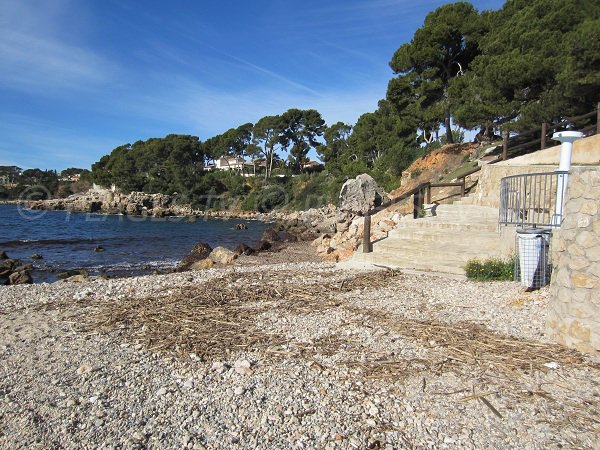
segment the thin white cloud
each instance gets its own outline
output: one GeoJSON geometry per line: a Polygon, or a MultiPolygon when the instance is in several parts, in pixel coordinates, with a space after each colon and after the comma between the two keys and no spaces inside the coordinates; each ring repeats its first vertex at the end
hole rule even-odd
{"type": "Polygon", "coordinates": [[[23,168],[63,169],[69,167],[78,167],[87,168],[101,156],[122,143],[112,139],[108,139],[79,130],[66,128],[55,123],[17,114],[0,114],[0,134],[5,137],[0,144],[0,165],[16,165],[23,168]]]}
{"type": "Polygon", "coordinates": [[[46,93],[50,93],[56,90],[89,88],[107,80],[114,67],[110,62],[86,48],[65,42],[54,29],[60,23],[51,23],[58,14],[56,5],[60,5],[64,8],[70,6],[63,2],[54,3],[8,2],[3,8],[3,15],[0,21],[0,59],[2,63],[0,74],[0,87],[46,93]]]}
{"type": "Polygon", "coordinates": [[[268,69],[262,67],[238,57],[228,54],[224,54],[232,59],[241,63],[246,66],[259,72],[267,75],[277,80],[281,81],[290,86],[301,90],[313,95],[317,94],[317,92],[303,84],[297,82],[293,80],[268,69]]]}
{"type": "Polygon", "coordinates": [[[179,78],[173,80],[170,88],[150,95],[136,97],[135,101],[122,100],[117,107],[128,115],[153,121],[156,125],[163,123],[161,128],[178,127],[174,132],[185,132],[199,135],[203,140],[246,122],[257,122],[262,116],[280,114],[290,108],[317,109],[329,124],[341,121],[352,124],[365,112],[375,110],[379,100],[385,96],[385,84],[375,82],[358,88],[325,90],[319,93],[302,92],[295,89],[290,89],[281,83],[244,90],[218,90],[189,79],[179,78]]]}

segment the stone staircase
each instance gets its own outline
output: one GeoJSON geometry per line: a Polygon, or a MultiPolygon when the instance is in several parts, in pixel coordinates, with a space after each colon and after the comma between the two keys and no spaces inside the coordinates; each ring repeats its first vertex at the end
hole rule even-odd
{"type": "Polygon", "coordinates": [[[405,218],[394,229],[389,232],[388,237],[373,243],[373,253],[363,253],[361,247],[356,251],[351,262],[357,264],[372,264],[395,268],[460,275],[465,275],[464,267],[469,259],[474,258],[484,259],[501,256],[501,240],[498,228],[498,208],[475,205],[472,198],[466,197],[453,204],[436,206],[435,216],[418,219],[405,218]]]}

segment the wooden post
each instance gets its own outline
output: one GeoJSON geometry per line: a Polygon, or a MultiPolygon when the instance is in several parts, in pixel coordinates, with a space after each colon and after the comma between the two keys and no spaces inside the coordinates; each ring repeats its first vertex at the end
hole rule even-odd
{"type": "Polygon", "coordinates": [[[546,148],[546,144],[547,128],[548,124],[545,122],[542,123],[541,134],[541,150],[543,150],[546,148]]]}
{"type": "Polygon", "coordinates": [[[372,253],[372,246],[370,238],[371,230],[371,217],[368,212],[364,217],[363,241],[363,253],[372,253]]]}
{"type": "Polygon", "coordinates": [[[597,105],[597,121],[596,134],[600,134],[600,101],[597,105]]]}
{"type": "Polygon", "coordinates": [[[428,184],[426,187],[426,203],[430,204],[431,202],[431,184],[428,184]]]}
{"type": "Polygon", "coordinates": [[[423,192],[424,191],[420,190],[414,194],[413,207],[413,218],[415,219],[419,218],[419,214],[422,208],[423,204],[423,192]]]}
{"type": "Polygon", "coordinates": [[[507,159],[508,141],[509,134],[508,130],[503,130],[502,134],[503,138],[502,153],[502,159],[503,161],[507,159]]]}
{"type": "Polygon", "coordinates": [[[460,185],[461,191],[461,197],[464,197],[465,195],[465,177],[462,177],[461,180],[461,187],[460,185]]]}

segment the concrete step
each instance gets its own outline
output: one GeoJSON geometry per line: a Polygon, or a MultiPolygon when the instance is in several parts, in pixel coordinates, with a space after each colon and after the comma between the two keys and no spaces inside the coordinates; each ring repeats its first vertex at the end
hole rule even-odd
{"type": "Polygon", "coordinates": [[[470,194],[467,196],[463,197],[456,201],[451,204],[455,205],[473,205],[477,204],[475,203],[477,198],[475,194],[470,194]]]}
{"type": "Polygon", "coordinates": [[[430,272],[437,272],[464,275],[465,273],[464,267],[470,258],[465,258],[441,259],[433,260],[425,258],[421,255],[405,253],[401,254],[397,252],[385,251],[380,251],[367,254],[357,253],[353,260],[355,262],[360,262],[394,268],[416,270],[430,272]]]}
{"type": "Polygon", "coordinates": [[[475,258],[484,259],[501,255],[501,236],[498,230],[498,209],[465,203],[450,205],[439,205],[436,209],[436,216],[412,220],[403,220],[389,233],[387,238],[374,243],[372,253],[362,253],[362,249],[357,250],[352,259],[356,262],[413,270],[464,275],[464,268],[469,259],[475,258]]]}
{"type": "Polygon", "coordinates": [[[451,228],[423,227],[415,228],[402,228],[391,230],[388,235],[388,239],[411,240],[420,240],[461,244],[467,241],[472,245],[486,244],[494,245],[500,238],[500,234],[496,229],[472,228],[466,230],[462,228],[451,228]]]}
{"type": "Polygon", "coordinates": [[[478,257],[481,255],[490,255],[499,254],[499,244],[500,240],[498,235],[497,239],[488,239],[484,238],[474,239],[464,239],[461,241],[451,240],[439,241],[428,239],[418,239],[408,238],[404,239],[392,237],[375,242],[373,246],[374,251],[383,251],[387,250],[400,251],[413,254],[426,254],[432,259],[436,259],[440,255],[453,258],[457,255],[467,255],[464,257],[478,257]]]}
{"type": "Polygon", "coordinates": [[[452,214],[469,215],[475,217],[493,217],[498,218],[499,211],[498,208],[469,204],[459,204],[455,203],[451,204],[438,205],[435,211],[437,216],[443,217],[445,215],[452,214]]]}
{"type": "Polygon", "coordinates": [[[393,229],[389,233],[390,236],[404,234],[403,230],[422,229],[433,229],[438,230],[443,233],[454,230],[470,233],[471,232],[496,232],[498,229],[498,225],[496,221],[489,221],[485,223],[473,223],[457,221],[451,221],[431,220],[427,219],[419,219],[411,221],[407,221],[401,222],[393,229]]]}

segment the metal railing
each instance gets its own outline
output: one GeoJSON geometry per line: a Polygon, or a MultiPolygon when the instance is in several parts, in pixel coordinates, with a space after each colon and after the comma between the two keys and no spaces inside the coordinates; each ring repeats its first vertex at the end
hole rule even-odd
{"type": "Polygon", "coordinates": [[[557,191],[564,193],[568,172],[556,171],[545,173],[535,173],[505,177],[501,181],[499,220],[499,225],[510,225],[540,227],[560,227],[563,217],[563,204],[557,204],[557,197],[562,200],[562,195],[557,195],[557,191]]]}

